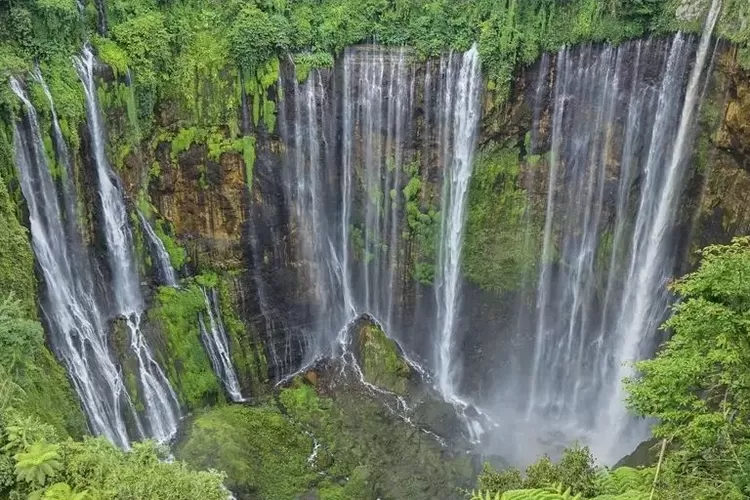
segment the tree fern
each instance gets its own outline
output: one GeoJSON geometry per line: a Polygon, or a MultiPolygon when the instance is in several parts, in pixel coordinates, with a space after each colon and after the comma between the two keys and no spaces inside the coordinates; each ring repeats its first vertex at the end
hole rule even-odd
{"type": "Polygon", "coordinates": [[[48,478],[55,476],[58,471],[62,468],[58,451],[60,445],[41,442],[32,445],[27,452],[19,453],[13,457],[16,461],[15,470],[19,481],[23,481],[29,483],[33,483],[44,486],[48,478]]]}
{"type": "Polygon", "coordinates": [[[598,491],[603,494],[616,495],[631,491],[648,492],[653,484],[654,474],[654,469],[650,468],[646,469],[639,469],[628,467],[620,467],[614,470],[604,469],[600,470],[597,476],[596,482],[598,491]]]}

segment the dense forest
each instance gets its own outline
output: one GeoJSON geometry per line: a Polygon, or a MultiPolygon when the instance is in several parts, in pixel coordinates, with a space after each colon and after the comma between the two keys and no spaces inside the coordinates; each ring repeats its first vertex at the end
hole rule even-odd
{"type": "Polygon", "coordinates": [[[7,0],[0,2],[0,498],[65,500],[132,499],[649,499],[743,499],[750,493],[750,251],[750,1],[732,0],[7,0]]]}

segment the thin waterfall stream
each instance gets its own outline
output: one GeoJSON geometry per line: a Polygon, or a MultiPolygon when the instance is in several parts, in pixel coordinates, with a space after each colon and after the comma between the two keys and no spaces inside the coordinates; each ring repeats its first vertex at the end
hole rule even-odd
{"type": "Polygon", "coordinates": [[[206,324],[203,313],[199,314],[199,327],[202,341],[208,354],[214,371],[229,395],[232,401],[237,402],[245,401],[231,357],[228,339],[221,316],[218,294],[214,288],[208,291],[202,289],[206,307],[206,314],[208,318],[208,325],[206,324]]]}
{"type": "Polygon", "coordinates": [[[138,211],[139,219],[145,235],[147,239],[152,259],[155,260],[154,266],[158,278],[161,284],[168,286],[174,287],[178,286],[178,281],[177,274],[172,266],[169,255],[162,241],[156,233],[153,227],[142,213],[138,211]]]}

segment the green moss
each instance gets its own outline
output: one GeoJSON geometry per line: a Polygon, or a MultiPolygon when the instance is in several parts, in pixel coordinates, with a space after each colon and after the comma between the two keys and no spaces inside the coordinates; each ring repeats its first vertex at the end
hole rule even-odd
{"type": "Polygon", "coordinates": [[[402,395],[406,393],[408,379],[411,371],[408,365],[404,360],[395,341],[387,337],[382,329],[375,324],[367,323],[359,329],[359,336],[360,362],[365,380],[379,387],[402,395]]]}
{"type": "Polygon", "coordinates": [[[199,135],[197,127],[181,128],[171,141],[172,150],[172,154],[175,158],[176,155],[189,149],[199,135]]]}
{"type": "Polygon", "coordinates": [[[64,369],[45,346],[40,347],[33,360],[33,364],[36,368],[33,373],[27,373],[23,380],[19,380],[23,395],[15,404],[17,410],[31,415],[35,415],[42,421],[54,427],[60,436],[80,437],[86,433],[86,421],[80,408],[78,399],[71,386],[64,369]]]}
{"type": "Polygon", "coordinates": [[[267,131],[271,132],[275,131],[276,117],[275,103],[267,96],[269,88],[278,82],[279,74],[279,60],[274,58],[258,69],[250,76],[246,77],[245,82],[245,91],[251,101],[251,110],[253,122],[257,127],[262,121],[267,131]]]}
{"type": "Polygon", "coordinates": [[[218,283],[221,313],[227,334],[231,343],[232,362],[241,381],[248,381],[251,393],[256,396],[264,392],[267,372],[267,362],[263,346],[259,339],[254,335],[240,318],[236,308],[237,303],[231,288],[230,278],[223,277],[218,283]]]}
{"type": "Polygon", "coordinates": [[[205,300],[202,292],[198,286],[191,285],[181,289],[169,287],[160,287],[155,297],[155,305],[149,312],[149,318],[152,324],[159,328],[166,340],[168,348],[168,354],[164,362],[167,374],[181,401],[187,408],[192,409],[223,400],[223,391],[213,371],[200,339],[200,333],[198,323],[198,315],[205,310],[205,300]]]}
{"type": "Polygon", "coordinates": [[[288,421],[277,409],[267,406],[252,407],[240,406],[226,406],[214,409],[197,417],[188,428],[185,440],[177,445],[175,453],[178,458],[199,469],[218,469],[227,473],[227,486],[237,493],[240,498],[262,498],[270,500],[285,500],[296,498],[306,491],[317,475],[307,460],[313,449],[312,439],[302,433],[300,429],[288,421]]]}
{"type": "Polygon", "coordinates": [[[175,240],[166,230],[166,223],[162,220],[157,220],[154,229],[157,235],[162,242],[169,256],[172,267],[177,270],[181,270],[188,259],[186,251],[175,240]]]}
{"type": "Polygon", "coordinates": [[[309,76],[310,71],[315,68],[331,68],[334,64],[333,56],[327,52],[306,52],[302,53],[296,54],[293,57],[295,68],[296,78],[299,83],[306,81],[309,76]]]}
{"type": "Polygon", "coordinates": [[[16,298],[22,302],[25,311],[32,317],[36,317],[36,281],[34,271],[34,260],[27,230],[20,223],[16,217],[16,207],[7,190],[1,175],[0,177],[0,289],[5,293],[13,293],[16,298]]]}
{"type": "Polygon", "coordinates": [[[256,153],[255,149],[256,141],[255,137],[251,136],[245,136],[235,142],[235,148],[240,149],[242,153],[243,159],[245,166],[245,177],[248,188],[252,190],[252,186],[255,158],[256,160],[256,153]]]}
{"type": "Polygon", "coordinates": [[[121,48],[111,39],[96,35],[91,38],[92,45],[96,48],[98,58],[105,64],[112,68],[116,76],[125,74],[128,71],[129,61],[127,53],[121,48]]]}
{"type": "Polygon", "coordinates": [[[428,200],[425,192],[426,186],[419,175],[418,169],[419,162],[406,166],[405,170],[410,177],[403,190],[405,201],[408,229],[403,235],[404,239],[409,239],[413,242],[412,261],[410,272],[413,279],[424,284],[431,284],[434,279],[438,237],[440,229],[440,214],[428,200]]]}
{"type": "Polygon", "coordinates": [[[525,275],[529,275],[537,264],[538,254],[537,244],[541,233],[541,221],[533,214],[527,214],[528,204],[526,192],[517,185],[522,161],[517,147],[501,147],[497,145],[490,145],[481,150],[476,159],[469,192],[469,201],[464,252],[463,270],[469,279],[484,289],[500,293],[517,289],[525,275]]]}
{"type": "Polygon", "coordinates": [[[204,271],[199,275],[195,276],[196,283],[204,287],[210,288],[214,288],[218,287],[219,283],[219,277],[217,273],[213,271],[204,271]]]}
{"type": "Polygon", "coordinates": [[[374,500],[378,498],[432,499],[462,498],[457,488],[469,486],[473,480],[473,469],[467,456],[452,457],[431,437],[395,416],[365,390],[337,385],[337,390],[328,397],[319,396],[314,388],[297,380],[292,387],[281,390],[278,400],[288,414],[315,435],[321,445],[316,462],[330,482],[319,484],[319,493],[325,498],[349,498],[361,500],[374,500]]]}

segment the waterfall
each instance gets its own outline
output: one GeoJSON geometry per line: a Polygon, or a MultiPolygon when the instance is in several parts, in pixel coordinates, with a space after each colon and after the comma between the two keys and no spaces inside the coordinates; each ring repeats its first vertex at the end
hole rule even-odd
{"type": "Polygon", "coordinates": [[[163,243],[154,230],[150,223],[140,211],[138,211],[139,218],[145,235],[147,239],[151,255],[154,262],[153,266],[156,271],[157,277],[160,283],[167,286],[178,287],[178,281],[176,273],[171,264],[170,258],[163,243]]]}
{"type": "Polygon", "coordinates": [[[375,46],[352,47],[345,51],[343,61],[343,145],[342,206],[340,242],[337,254],[340,262],[346,308],[352,318],[357,313],[367,312],[379,320],[389,332],[394,332],[394,310],[399,298],[397,283],[399,275],[403,205],[402,194],[405,164],[413,161],[413,153],[409,148],[413,135],[412,124],[415,100],[416,69],[410,61],[407,48],[388,50],[375,46]],[[364,205],[364,214],[357,214],[356,201],[362,198],[364,205]],[[351,248],[354,240],[359,241],[363,248],[351,248]],[[351,252],[361,253],[358,263],[351,252]],[[357,162],[361,163],[362,173],[356,172],[357,162]]]}
{"type": "Polygon", "coordinates": [[[132,239],[125,203],[116,174],[110,167],[105,154],[105,133],[102,127],[94,76],[95,59],[88,45],[81,56],[75,58],[75,66],[84,87],[92,156],[97,172],[99,195],[107,248],[107,256],[112,276],[112,290],[115,301],[116,313],[125,318],[131,337],[131,349],[137,360],[139,383],[145,408],[144,413],[149,429],[149,436],[160,441],[167,441],[176,432],[179,416],[179,403],[164,372],[155,360],[141,330],[141,315],[144,307],[136,261],[133,254],[132,239]]]}
{"type": "Polygon", "coordinates": [[[238,378],[232,362],[228,339],[221,317],[218,295],[214,288],[208,293],[202,289],[206,305],[206,310],[209,320],[209,328],[206,327],[203,314],[199,314],[199,324],[202,340],[211,362],[214,371],[224,386],[232,401],[241,402],[245,400],[242,394],[238,378]]]}
{"type": "Polygon", "coordinates": [[[457,322],[460,308],[460,296],[461,255],[468,189],[472,171],[475,142],[480,110],[479,99],[481,82],[478,52],[476,46],[461,56],[460,65],[451,57],[447,60],[445,69],[446,79],[441,122],[441,134],[443,138],[443,165],[444,173],[438,273],[435,290],[438,309],[437,315],[438,335],[437,361],[436,366],[438,388],[445,398],[451,401],[458,399],[456,387],[459,379],[455,340],[457,322]]]}
{"type": "MultiPolygon", "coordinates": [[[[417,355],[432,360],[438,388],[447,400],[467,406],[458,396],[460,356],[456,343],[460,305],[460,261],[468,191],[480,110],[481,75],[477,47],[465,53],[445,55],[421,77],[409,49],[364,45],[347,48],[335,71],[312,70],[307,80],[299,84],[295,74],[280,112],[281,134],[286,147],[285,187],[302,274],[303,288],[313,291],[306,334],[309,339],[308,362],[329,352],[332,346],[349,345],[341,336],[347,332],[346,325],[361,314],[369,314],[401,343],[425,348],[417,355]],[[408,273],[415,246],[409,239],[407,201],[415,206],[442,203],[441,244],[421,250],[435,256],[436,280],[433,297],[436,304],[424,302],[429,324],[438,326],[428,339],[415,339],[416,333],[402,326],[415,320],[405,308],[407,294],[425,296],[408,273]],[[424,185],[437,174],[437,182],[443,181],[442,197],[437,193],[422,193],[420,200],[406,200],[405,188],[410,182],[424,185]],[[424,108],[425,124],[421,126],[416,114],[424,108]]],[[[419,212],[410,217],[431,220],[440,216],[419,212]]],[[[437,205],[429,213],[437,214],[437,205]]]]}
{"type": "MultiPolygon", "coordinates": [[[[78,394],[93,434],[102,435],[123,448],[128,448],[129,440],[125,417],[126,412],[138,423],[133,406],[125,390],[121,372],[110,356],[102,316],[93,291],[90,267],[85,254],[75,243],[80,238],[78,234],[71,234],[72,225],[64,225],[65,219],[76,221],[75,195],[58,197],[58,191],[52,178],[36,111],[19,82],[11,78],[11,88],[24,104],[27,118],[14,124],[14,136],[15,159],[23,194],[28,206],[33,248],[44,283],[40,303],[53,349],[64,364],[78,394]]],[[[43,85],[52,109],[53,128],[59,161],[68,162],[51,96],[43,85]]],[[[44,82],[39,72],[35,75],[39,82],[44,82]]],[[[70,181],[70,170],[66,175],[70,181]]]]}
{"type": "Polygon", "coordinates": [[[620,46],[564,48],[557,55],[554,86],[549,179],[542,247],[542,266],[538,277],[534,351],[527,392],[522,390],[523,380],[515,381],[517,391],[527,394],[525,414],[532,427],[543,428],[591,442],[594,453],[605,462],[615,461],[647,436],[647,422],[634,420],[625,410],[622,378],[633,374],[632,362],[654,353],[657,329],[664,319],[670,299],[666,286],[676,266],[678,209],[684,186],[711,38],[721,6],[720,0],[713,1],[698,47],[693,38],[679,33],[670,40],[631,41],[620,46]]]}

